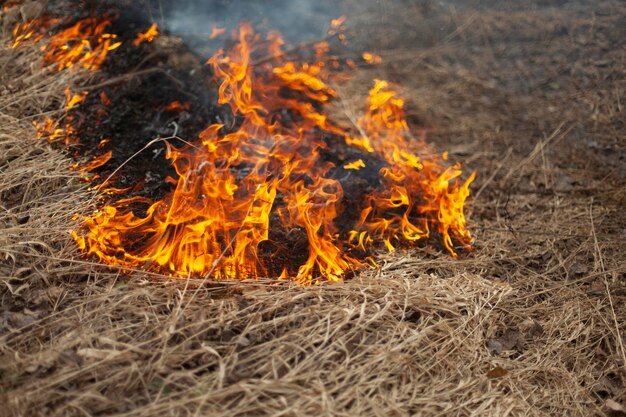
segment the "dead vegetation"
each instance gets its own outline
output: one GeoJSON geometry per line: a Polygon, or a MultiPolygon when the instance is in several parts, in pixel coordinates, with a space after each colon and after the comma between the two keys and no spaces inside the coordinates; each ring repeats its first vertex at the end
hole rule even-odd
{"type": "Polygon", "coordinates": [[[428,137],[439,147],[479,172],[470,217],[478,241],[476,253],[459,261],[426,251],[386,255],[381,270],[368,271],[343,284],[309,288],[272,286],[257,282],[201,285],[197,280],[164,281],[144,273],[113,271],[80,257],[68,233],[74,213],[91,210],[90,194],[69,169],[70,158],[56,147],[37,140],[31,122],[56,103],[62,108],[64,86],[86,82],[83,74],[48,74],[39,68],[36,48],[9,51],[4,38],[0,42],[0,277],[2,308],[0,339],[0,416],[127,415],[398,415],[621,415],[626,405],[626,257],[624,103],[626,55],[617,45],[624,37],[625,7],[616,2],[578,2],[567,9],[542,4],[530,9],[410,8],[411,18],[387,2],[387,23],[370,36],[371,42],[390,42],[393,48],[379,50],[387,64],[361,73],[344,91],[342,112],[357,111],[348,98],[367,93],[365,80],[379,74],[399,83],[423,124],[436,128],[428,137]],[[421,44],[400,43],[401,28],[447,27],[445,33],[421,44]]]}

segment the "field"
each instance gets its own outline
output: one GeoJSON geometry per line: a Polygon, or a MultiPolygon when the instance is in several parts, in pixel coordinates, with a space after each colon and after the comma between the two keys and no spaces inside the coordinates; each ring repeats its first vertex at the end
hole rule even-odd
{"type": "Polygon", "coordinates": [[[73,161],[61,148],[38,139],[32,121],[63,111],[65,86],[89,83],[90,73],[80,72],[43,73],[36,45],[10,50],[10,26],[0,18],[0,402],[0,416],[160,415],[261,416],[366,416],[451,415],[466,416],[617,416],[626,414],[626,161],[626,4],[617,0],[535,0],[527,2],[457,2],[393,1],[371,4],[345,0],[345,7],[352,11],[348,25],[357,46],[382,56],[383,64],[359,68],[352,79],[338,89],[337,115],[349,123],[376,77],[388,79],[400,88],[413,121],[428,128],[428,141],[463,164],[465,173],[477,172],[468,207],[470,228],[477,239],[474,253],[456,259],[428,248],[380,255],[380,268],[362,272],[342,283],[305,287],[257,281],[216,283],[206,279],[170,280],[147,272],[114,270],[81,255],[69,233],[74,214],[94,211],[94,194],[69,167],[73,161]]]}

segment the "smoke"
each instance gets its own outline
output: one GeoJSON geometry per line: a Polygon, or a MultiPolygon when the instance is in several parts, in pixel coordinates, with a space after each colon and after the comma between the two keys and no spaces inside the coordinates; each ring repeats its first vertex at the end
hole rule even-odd
{"type": "MultiPolygon", "coordinates": [[[[151,4],[150,11],[151,18],[171,33],[182,38],[195,53],[206,58],[215,54],[218,49],[224,45],[224,38],[208,39],[214,28],[225,29],[227,34],[238,27],[241,21],[249,21],[259,30],[279,30],[287,44],[292,44],[320,40],[326,36],[330,20],[344,15],[348,16],[347,26],[350,30],[351,42],[357,42],[360,48],[382,52],[400,43],[427,46],[431,46],[457,29],[457,22],[451,20],[450,15],[463,14],[463,10],[470,5],[489,7],[494,7],[500,0],[149,0],[151,4]]],[[[502,4],[509,2],[501,0],[502,4]]]]}
{"type": "Polygon", "coordinates": [[[343,3],[335,0],[187,0],[178,1],[171,0],[152,0],[151,13],[153,18],[173,34],[180,36],[196,52],[202,55],[211,55],[223,44],[223,40],[210,40],[209,35],[214,28],[224,28],[228,33],[237,27],[241,21],[249,21],[261,29],[276,29],[281,32],[286,42],[290,44],[320,39],[326,35],[330,19],[336,18],[346,13],[343,3]]]}

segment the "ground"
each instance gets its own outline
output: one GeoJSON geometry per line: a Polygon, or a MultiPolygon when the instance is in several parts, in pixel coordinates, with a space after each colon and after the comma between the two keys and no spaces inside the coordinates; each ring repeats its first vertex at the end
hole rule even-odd
{"type": "Polygon", "coordinates": [[[64,86],[87,81],[64,73],[41,78],[36,47],[13,51],[0,42],[0,284],[0,404],[0,416],[41,415],[382,415],[514,415],[623,415],[626,404],[626,215],[626,135],[624,109],[626,98],[626,5],[619,1],[536,1],[528,2],[418,2],[346,3],[355,45],[382,55],[383,65],[360,68],[349,83],[339,87],[338,115],[348,120],[359,109],[373,78],[390,79],[406,98],[413,124],[428,128],[428,141],[477,174],[467,210],[471,228],[477,239],[475,252],[458,260],[427,249],[381,255],[381,268],[363,272],[341,284],[310,287],[272,286],[259,282],[213,284],[196,280],[165,281],[145,273],[112,271],[80,255],[67,231],[74,213],[93,211],[92,195],[68,167],[72,161],[62,150],[37,140],[31,123],[45,108],[62,107],[64,86]]]}

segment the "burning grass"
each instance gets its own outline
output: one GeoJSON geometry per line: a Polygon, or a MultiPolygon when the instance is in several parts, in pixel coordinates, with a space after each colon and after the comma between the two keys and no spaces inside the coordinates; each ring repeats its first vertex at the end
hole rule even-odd
{"type": "MultiPolygon", "coordinates": [[[[110,186],[109,182],[118,180],[115,172],[100,184],[98,176],[84,177],[105,195],[119,194],[119,198],[101,199],[96,213],[83,218],[87,233],[72,232],[80,248],[104,262],[116,266],[146,269],[181,277],[203,275],[219,279],[240,279],[266,277],[294,279],[306,285],[324,279],[338,282],[348,272],[377,265],[372,253],[383,245],[389,251],[414,245],[437,234],[446,248],[455,258],[459,249],[468,250],[474,239],[466,226],[464,206],[474,174],[462,183],[460,164],[447,164],[447,151],[440,157],[422,140],[413,137],[405,116],[404,102],[386,81],[378,80],[370,91],[365,110],[353,128],[337,125],[326,108],[336,94],[329,82],[346,76],[336,72],[342,66],[337,56],[327,56],[330,47],[327,41],[314,44],[315,62],[302,62],[299,56],[290,57],[281,49],[285,42],[275,30],[262,37],[246,22],[233,32],[233,45],[208,59],[218,86],[218,104],[227,108],[225,115],[230,122],[212,123],[183,147],[176,147],[167,140],[167,158],[177,174],[167,182],[176,183],[175,189],[157,202],[110,186]],[[136,205],[146,205],[145,215],[136,215],[136,205]],[[303,247],[294,258],[290,244],[303,247]],[[346,183],[355,191],[346,194],[346,183]],[[363,169],[366,175],[353,174],[363,169]]],[[[41,44],[45,63],[60,71],[80,68],[97,72],[109,54],[123,45],[116,34],[108,32],[113,17],[84,18],[68,27],[54,25],[65,21],[45,16],[14,25],[12,50],[29,43],[41,44]]],[[[74,92],[67,86],[65,121],[48,118],[38,123],[39,136],[83,146],[83,122],[71,110],[85,106],[89,91],[74,92]]],[[[106,164],[119,149],[115,147],[84,164],[76,163],[74,168],[85,174],[106,164]]],[[[97,121],[119,108],[102,90],[97,108],[87,107],[83,113],[95,112],[97,121]]],[[[345,17],[331,20],[329,32],[345,44],[344,25],[345,17]]],[[[152,41],[159,34],[155,23],[131,43],[135,46],[152,41]]],[[[363,54],[367,63],[373,60],[372,54],[363,54]]],[[[348,58],[345,64],[354,67],[356,63],[348,58]]]]}
{"type": "MultiPolygon", "coordinates": [[[[556,21],[571,22],[570,32],[587,35],[589,20],[574,10],[532,15],[525,11],[500,15],[496,9],[481,17],[482,21],[462,42],[420,51],[423,61],[398,74],[398,62],[404,69],[409,49],[386,57],[388,75],[401,76],[416,94],[408,98],[418,107],[428,104],[427,118],[440,122],[433,139],[451,141],[451,155],[464,155],[469,164],[487,174],[478,180],[472,218],[479,236],[479,251],[464,260],[433,256],[427,250],[384,256],[379,270],[367,271],[342,284],[316,287],[269,286],[262,282],[209,284],[194,279],[165,282],[144,271],[119,273],[82,259],[66,229],[74,213],[90,213],[93,195],[79,180],[80,173],[67,169],[73,162],[61,150],[39,139],[31,122],[53,107],[64,113],[65,87],[83,84],[88,72],[48,73],[31,64],[42,58],[37,48],[9,49],[0,41],[0,236],[0,278],[3,313],[0,325],[0,399],[2,415],[193,415],[321,415],[617,415],[625,402],[624,335],[626,304],[623,228],[624,180],[607,159],[601,170],[592,148],[575,149],[580,138],[593,138],[596,147],[609,146],[621,110],[613,99],[623,86],[624,56],[611,54],[612,64],[585,68],[621,74],[623,78],[581,89],[576,72],[558,80],[567,87],[557,91],[546,84],[547,94],[495,87],[479,77],[503,61],[488,61],[490,46],[463,56],[476,39],[500,38],[513,24],[549,32],[556,21]],[[475,72],[459,72],[446,55],[452,51],[472,63],[475,72]],[[604,110],[590,114],[587,106],[570,106],[569,96],[604,110]],[[561,111],[547,113],[551,105],[561,111]]],[[[612,39],[613,16],[626,16],[626,9],[614,7],[611,14],[596,13],[593,23],[599,38],[590,38],[586,53],[595,59],[608,53],[593,43],[612,39]]],[[[357,78],[349,85],[350,94],[337,90],[348,116],[359,110],[348,98],[368,93],[357,78]]],[[[553,41],[555,50],[577,47],[569,34],[553,41]]],[[[561,57],[539,45],[533,59],[561,57]]],[[[510,78],[515,68],[504,67],[501,72],[510,78]]]]}

